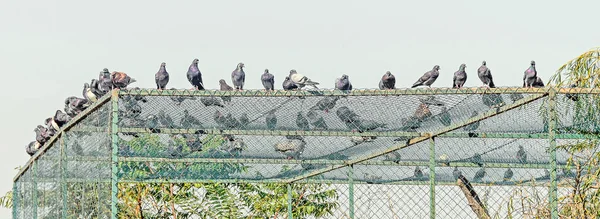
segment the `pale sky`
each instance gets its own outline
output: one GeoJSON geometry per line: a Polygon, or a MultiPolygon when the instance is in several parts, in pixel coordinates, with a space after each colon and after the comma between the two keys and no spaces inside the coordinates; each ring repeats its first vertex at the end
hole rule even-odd
{"type": "MultiPolygon", "coordinates": [[[[4,92],[0,92],[4,107],[0,108],[4,123],[0,129],[5,150],[0,156],[4,163],[0,168],[0,194],[11,189],[16,166],[24,165],[29,158],[25,151],[26,144],[35,139],[34,128],[57,110],[64,108],[64,99],[69,96],[81,96],[83,83],[97,77],[102,68],[125,72],[139,81],[131,86],[155,88],[154,76],[161,62],[166,62],[171,78],[168,87],[191,88],[184,74],[192,60],[198,58],[204,82],[209,89],[218,89],[218,80],[224,78],[230,84],[230,73],[240,61],[246,64],[246,89],[262,88],[259,78],[266,67],[275,75],[277,88],[281,87],[282,80],[292,68],[331,89],[336,77],[347,73],[355,88],[375,88],[384,72],[390,70],[397,78],[397,87],[408,87],[419,77],[435,65],[441,65],[440,76],[433,87],[449,87],[454,73],[463,62],[467,65],[468,80],[465,86],[482,86],[475,71],[485,59],[492,72],[496,86],[520,86],[524,69],[535,59],[538,73],[546,83],[550,75],[562,64],[593,47],[600,46],[600,34],[597,18],[600,1],[474,1],[394,1],[316,0],[294,1],[258,0],[250,1],[117,1],[113,0],[95,1],[24,1],[6,0],[0,3],[0,58],[2,62],[4,92]]],[[[0,218],[10,218],[10,209],[0,209],[0,218]]]]}

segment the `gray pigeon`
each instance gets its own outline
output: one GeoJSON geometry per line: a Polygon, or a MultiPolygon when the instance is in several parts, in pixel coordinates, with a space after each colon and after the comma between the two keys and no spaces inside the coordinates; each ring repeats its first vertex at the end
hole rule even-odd
{"type": "Polygon", "coordinates": [[[72,96],[65,99],[65,107],[64,109],[67,114],[71,117],[75,117],[76,116],[83,111],[89,106],[89,102],[85,99],[72,96]]]}
{"type": "Polygon", "coordinates": [[[448,111],[446,107],[444,107],[446,106],[442,107],[441,112],[439,115],[439,119],[440,123],[441,123],[445,126],[447,126],[451,125],[452,121],[451,120],[451,116],[448,111]]]}
{"type": "Polygon", "coordinates": [[[61,127],[66,124],[72,119],[69,115],[65,113],[60,110],[56,110],[55,114],[52,121],[53,123],[52,122],[53,127],[57,130],[61,127]]]}
{"type": "Polygon", "coordinates": [[[92,91],[90,84],[86,83],[84,83],[84,87],[82,93],[83,97],[90,102],[92,102],[92,103],[97,101],[97,97],[92,91]]]}
{"type": "Polygon", "coordinates": [[[323,117],[317,114],[319,113],[315,112],[317,111],[311,110],[307,112],[307,116],[310,123],[313,127],[313,129],[318,130],[327,130],[328,128],[328,127],[323,117]]]}
{"type": "Polygon", "coordinates": [[[249,123],[250,125],[250,120],[247,114],[246,113],[242,113],[239,119],[240,124],[242,128],[245,128],[249,123]]]}
{"type": "Polygon", "coordinates": [[[306,86],[311,86],[315,88],[316,90],[319,87],[315,86],[320,84],[318,82],[314,82],[305,76],[301,74],[297,73],[298,72],[294,69],[292,69],[291,71],[290,69],[289,77],[291,80],[298,88],[302,88],[306,86]]]}
{"type": "MultiPolygon", "coordinates": [[[[219,81],[220,87],[220,91],[230,91],[234,90],[233,87],[229,86],[224,79],[220,79],[219,81]]],[[[221,96],[221,99],[226,102],[231,102],[231,99],[233,99],[229,96],[221,96]]]]}
{"type": "Polygon", "coordinates": [[[190,153],[196,152],[198,151],[202,151],[203,144],[202,143],[201,139],[199,139],[198,135],[188,134],[183,134],[183,136],[186,141],[187,146],[190,148],[190,153]]]}
{"type": "MultiPolygon", "coordinates": [[[[477,130],[480,124],[480,121],[476,121],[478,122],[472,123],[468,125],[463,128],[466,131],[471,132],[477,130]]],[[[478,112],[477,111],[473,111],[471,115],[470,119],[475,117],[478,116],[478,112]]]]}
{"type": "Polygon", "coordinates": [[[452,88],[462,88],[465,83],[467,79],[467,75],[465,70],[466,68],[466,64],[461,64],[459,68],[459,70],[454,73],[453,81],[453,85],[452,88]]]}
{"type": "Polygon", "coordinates": [[[50,117],[46,119],[44,124],[45,124],[50,136],[54,136],[59,130],[60,129],[56,129],[53,125],[53,119],[54,118],[50,117]]]}
{"type": "Polygon", "coordinates": [[[481,159],[481,154],[476,152],[471,158],[470,161],[478,165],[479,166],[483,166],[482,157],[481,159]]]}
{"type": "Polygon", "coordinates": [[[491,71],[486,65],[486,61],[483,61],[481,66],[479,67],[478,71],[478,75],[479,79],[483,82],[484,86],[486,86],[490,88],[495,88],[495,84],[494,84],[492,76],[491,71]]]}
{"type": "Polygon", "coordinates": [[[458,181],[459,177],[463,174],[462,173],[458,168],[459,167],[455,167],[453,171],[453,175],[456,181],[457,179],[458,181]]]}
{"type": "Polygon", "coordinates": [[[301,129],[299,130],[305,130],[305,131],[310,129],[309,125],[309,121],[302,115],[302,112],[298,112],[297,115],[296,121],[296,125],[301,129]]]}
{"type": "Polygon", "coordinates": [[[238,90],[243,90],[243,88],[245,81],[245,73],[243,69],[244,67],[244,63],[238,63],[237,67],[236,68],[231,74],[232,83],[235,89],[238,90]]]}
{"type": "Polygon", "coordinates": [[[287,91],[291,90],[298,89],[298,86],[294,84],[291,80],[289,76],[286,76],[282,84],[283,89],[287,91]]]}
{"type": "Polygon", "coordinates": [[[314,110],[321,110],[325,112],[326,113],[328,113],[330,109],[332,109],[335,107],[336,103],[340,98],[340,96],[327,96],[317,102],[314,106],[309,109],[314,110]]]}
{"type": "MultiPolygon", "coordinates": [[[[175,105],[179,106],[186,100],[196,100],[196,97],[192,96],[182,96],[179,95],[175,96],[170,96],[170,99],[174,101],[175,103],[175,105]]],[[[171,90],[178,90],[175,88],[171,88],[171,90]]]]}
{"type": "Polygon", "coordinates": [[[92,94],[96,96],[96,99],[100,98],[103,94],[99,89],[99,81],[95,79],[92,79],[90,83],[90,90],[92,93],[92,94]]]}
{"type": "Polygon", "coordinates": [[[113,88],[113,83],[111,78],[111,74],[107,68],[104,68],[103,71],[100,72],[98,82],[98,88],[101,93],[101,96],[106,94],[112,90],[113,88]]]}
{"type": "Polygon", "coordinates": [[[228,128],[236,128],[240,126],[240,124],[238,120],[233,117],[231,113],[228,113],[225,117],[220,111],[216,110],[213,116],[214,121],[219,125],[228,128]]]}
{"type": "Polygon", "coordinates": [[[132,83],[136,82],[136,79],[132,78],[126,74],[127,73],[114,71],[111,74],[111,76],[114,90],[115,89],[123,89],[125,88],[132,83]]]}
{"type": "Polygon", "coordinates": [[[512,168],[508,168],[505,172],[504,174],[503,181],[507,181],[512,179],[510,178],[512,178],[514,174],[512,170],[510,169],[512,168]]]}
{"type": "Polygon", "coordinates": [[[266,116],[265,119],[266,125],[269,130],[275,130],[275,129],[277,125],[277,118],[275,114],[275,110],[271,110],[266,116]]]}
{"type": "Polygon", "coordinates": [[[527,70],[524,71],[523,83],[523,87],[529,87],[529,88],[533,87],[534,84],[537,78],[537,72],[535,66],[535,61],[531,61],[530,66],[527,70]]]}
{"type": "Polygon", "coordinates": [[[266,91],[273,91],[274,89],[274,75],[270,73],[268,69],[265,69],[264,72],[261,77],[262,84],[266,91]]]}
{"type": "Polygon", "coordinates": [[[198,64],[199,60],[195,58],[189,67],[187,73],[187,78],[195,90],[205,90],[205,88],[203,84],[202,75],[198,67],[198,64]]]}
{"type": "Polygon", "coordinates": [[[532,86],[536,88],[540,88],[545,86],[543,80],[538,76],[537,76],[535,81],[532,86]]]}
{"type": "Polygon", "coordinates": [[[522,145],[519,145],[519,148],[516,155],[517,160],[521,163],[527,163],[527,154],[522,145]]]}
{"type": "Polygon", "coordinates": [[[36,134],[36,141],[42,145],[43,145],[51,138],[48,132],[48,129],[42,126],[43,125],[38,125],[34,130],[34,131],[36,134]]]}
{"type": "Polygon", "coordinates": [[[341,121],[345,123],[353,123],[359,120],[360,120],[360,116],[346,106],[341,106],[343,107],[339,107],[336,111],[336,114],[341,121]]]}
{"type": "Polygon", "coordinates": [[[186,129],[193,128],[202,128],[203,125],[201,121],[195,117],[191,115],[187,109],[186,109],[183,111],[183,115],[181,119],[180,118],[180,123],[181,127],[186,129]]]}
{"type": "Polygon", "coordinates": [[[423,74],[423,76],[418,79],[412,86],[411,88],[414,88],[422,85],[430,87],[436,80],[439,76],[439,72],[440,68],[438,65],[435,65],[432,70],[429,71],[423,74]]]}
{"type": "Polygon", "coordinates": [[[352,90],[352,85],[350,81],[349,82],[349,78],[347,75],[343,74],[340,78],[336,79],[335,88],[336,89],[344,91],[348,91],[352,90]]]}
{"type": "Polygon", "coordinates": [[[275,151],[279,152],[285,155],[287,159],[299,159],[301,154],[303,153],[306,145],[306,142],[302,139],[303,140],[293,139],[287,139],[286,141],[278,143],[274,145],[275,151]]]}
{"type": "Polygon", "coordinates": [[[417,178],[421,178],[423,177],[423,173],[419,166],[416,166],[414,172],[414,177],[417,178]]]}
{"type": "Polygon", "coordinates": [[[485,167],[482,167],[481,169],[476,172],[473,178],[473,181],[476,182],[481,182],[483,178],[484,178],[486,174],[485,167]]]}
{"type": "Polygon", "coordinates": [[[395,76],[389,71],[387,71],[382,77],[382,78],[379,83],[379,88],[382,90],[391,89],[395,89],[395,82],[396,84],[395,76]]]}
{"type": "Polygon", "coordinates": [[[394,162],[398,164],[401,160],[401,156],[399,152],[397,151],[392,151],[392,152],[385,154],[385,161],[390,161],[394,162]]]}
{"type": "Polygon", "coordinates": [[[176,125],[170,115],[166,114],[166,112],[165,111],[161,109],[158,113],[157,116],[158,120],[162,126],[163,127],[171,128],[175,128],[176,125]]]}
{"type": "Polygon", "coordinates": [[[32,156],[38,151],[41,146],[37,141],[31,141],[26,147],[26,152],[31,156],[32,156]]]}
{"type": "Polygon", "coordinates": [[[210,96],[212,97],[201,97],[200,100],[206,107],[211,106],[213,106],[224,107],[223,103],[218,98],[214,97],[210,96]]]}
{"type": "Polygon", "coordinates": [[[160,66],[159,70],[155,75],[155,80],[157,87],[158,90],[161,90],[166,89],[166,85],[168,84],[169,80],[169,75],[166,69],[166,63],[164,62],[162,62],[160,66]]]}

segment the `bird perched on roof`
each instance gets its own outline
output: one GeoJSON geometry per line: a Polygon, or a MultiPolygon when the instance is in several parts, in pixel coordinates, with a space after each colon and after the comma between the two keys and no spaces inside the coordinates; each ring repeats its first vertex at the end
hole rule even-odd
{"type": "Polygon", "coordinates": [[[428,71],[414,83],[411,88],[414,88],[423,85],[430,87],[436,80],[439,76],[439,72],[440,68],[438,65],[435,65],[432,70],[428,71]]]}
{"type": "Polygon", "coordinates": [[[523,87],[529,87],[529,88],[533,87],[534,84],[537,78],[537,72],[535,66],[535,61],[531,61],[530,63],[530,67],[524,71],[523,83],[523,87]]]}
{"type": "Polygon", "coordinates": [[[261,75],[261,79],[263,86],[264,87],[266,91],[273,91],[274,89],[274,75],[270,73],[268,69],[265,69],[263,74],[261,75]]]}
{"type": "MultiPolygon", "coordinates": [[[[232,91],[234,90],[233,87],[229,86],[224,79],[220,79],[219,81],[220,87],[220,91],[232,91]]],[[[231,99],[233,99],[229,96],[221,96],[221,99],[225,102],[231,102],[231,99]]]]}
{"type": "Polygon", "coordinates": [[[191,85],[193,86],[192,90],[205,90],[205,88],[203,84],[202,75],[198,67],[198,63],[199,61],[196,57],[190,65],[187,72],[187,78],[191,85]]]}
{"type": "Polygon", "coordinates": [[[486,61],[483,61],[481,66],[478,69],[478,75],[479,79],[483,82],[484,86],[486,86],[490,88],[495,88],[495,83],[494,85],[493,78],[491,72],[491,70],[487,67],[486,63],[487,65],[486,61]]]}
{"type": "Polygon", "coordinates": [[[126,74],[127,73],[114,71],[111,73],[112,81],[114,89],[122,89],[126,88],[129,84],[136,82],[137,81],[126,74]]]}
{"type": "MultiPolygon", "coordinates": [[[[89,83],[84,83],[84,87],[82,92],[82,96],[87,100],[90,102],[95,102],[97,101],[97,97],[95,93],[91,91],[93,90],[92,89],[89,83]]],[[[91,80],[94,81],[96,80],[91,80]]]]}
{"type": "Polygon", "coordinates": [[[169,75],[166,69],[166,63],[164,62],[162,62],[160,66],[159,70],[155,75],[155,80],[157,87],[158,90],[161,90],[166,89],[166,85],[168,84],[169,80],[169,75]]]}
{"type": "Polygon", "coordinates": [[[453,82],[453,87],[451,88],[462,88],[464,85],[467,79],[467,75],[465,70],[466,68],[466,64],[461,64],[459,68],[459,70],[454,73],[453,82]]]}
{"type": "Polygon", "coordinates": [[[113,89],[113,85],[114,86],[112,81],[111,74],[107,68],[105,68],[100,72],[98,82],[98,89],[101,93],[100,97],[101,96],[102,96],[109,92],[113,89]]]}
{"type": "Polygon", "coordinates": [[[350,81],[348,75],[344,74],[341,77],[336,79],[335,88],[336,89],[344,91],[348,91],[352,90],[352,85],[350,81]]]}
{"type": "Polygon", "coordinates": [[[391,89],[395,89],[395,85],[396,81],[395,76],[389,71],[387,71],[382,77],[379,83],[379,88],[382,90],[391,89]]]}
{"type": "Polygon", "coordinates": [[[231,76],[233,87],[237,90],[243,90],[243,88],[245,81],[245,73],[243,69],[245,67],[244,63],[241,63],[241,61],[233,72],[232,70],[231,76]]]}
{"type": "Polygon", "coordinates": [[[306,86],[311,86],[315,88],[316,90],[319,87],[315,86],[320,84],[311,80],[305,76],[301,74],[297,73],[298,72],[294,69],[292,69],[291,71],[290,69],[289,77],[294,84],[299,88],[302,88],[306,86]]]}

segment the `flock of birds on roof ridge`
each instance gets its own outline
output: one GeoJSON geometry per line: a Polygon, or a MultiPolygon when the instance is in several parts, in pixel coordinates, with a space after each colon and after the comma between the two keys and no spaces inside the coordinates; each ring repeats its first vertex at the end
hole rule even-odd
{"type": "MultiPolygon", "coordinates": [[[[57,110],[54,116],[46,119],[43,126],[39,125],[34,129],[37,138],[26,146],[26,151],[31,157],[53,136],[58,132],[60,128],[99,99],[114,89],[124,89],[136,80],[125,73],[116,71],[111,72],[105,67],[100,73],[98,79],[92,79],[90,83],[85,83],[82,93],[83,99],[73,96],[66,98],[64,111],[57,110]]],[[[339,108],[335,114],[353,131],[366,131],[381,128],[387,125],[367,120],[361,120],[358,115],[345,106],[339,108]]],[[[303,151],[306,143],[301,136],[286,136],[287,142],[275,145],[275,150],[282,153],[289,159],[299,158],[303,151]]],[[[283,90],[298,90],[308,86],[318,89],[319,83],[314,81],[292,69],[283,81],[282,86],[283,90]]],[[[243,90],[245,81],[244,63],[239,63],[231,75],[232,86],[228,85],[224,79],[219,79],[220,91],[243,90]]],[[[404,119],[403,124],[411,129],[415,129],[421,121],[432,114],[427,105],[434,105],[443,106],[430,99],[422,102],[413,116],[408,119],[404,119]]],[[[189,83],[193,86],[192,90],[205,90],[201,72],[198,67],[198,59],[194,59],[189,67],[186,75],[189,83]]],[[[300,111],[296,120],[298,127],[308,131],[310,123],[316,128],[328,129],[323,119],[309,112],[307,120],[300,111]]],[[[531,61],[530,66],[524,71],[523,82],[523,87],[543,87],[544,83],[537,73],[535,66],[535,61],[531,61]]],[[[436,65],[431,70],[424,73],[411,87],[425,86],[430,87],[438,79],[440,66],[436,65]]],[[[231,128],[248,121],[247,115],[237,120],[230,115],[224,116],[217,110],[214,117],[215,121],[223,126],[231,128]]],[[[484,87],[495,88],[491,71],[484,60],[476,72],[484,87]]],[[[164,90],[169,82],[170,76],[166,69],[166,63],[162,62],[155,76],[157,90],[164,90]]],[[[454,74],[452,88],[462,89],[467,79],[466,64],[461,64],[458,70],[454,74]]],[[[395,89],[396,79],[392,72],[388,71],[382,76],[378,87],[383,90],[395,89]]],[[[275,77],[266,68],[261,76],[262,85],[267,92],[275,90],[275,77]]],[[[344,74],[335,80],[335,89],[346,91],[352,90],[352,85],[348,76],[344,74]]],[[[501,106],[503,102],[498,94],[483,95],[483,103],[490,107],[501,106]]],[[[237,139],[230,135],[225,135],[224,139],[230,141],[229,152],[238,151],[244,147],[242,139],[237,139]]],[[[334,97],[321,100],[314,108],[327,112],[339,97],[334,97]]],[[[181,122],[182,126],[202,124],[186,110],[181,122]]],[[[158,116],[150,116],[153,124],[162,123],[173,124],[172,120],[161,111],[158,116]]],[[[274,130],[277,122],[274,112],[270,111],[265,117],[268,129],[274,130]]],[[[201,151],[200,139],[186,135],[187,143],[196,145],[191,151],[201,151]]],[[[214,96],[200,101],[206,106],[214,105],[224,107],[214,96]]],[[[386,160],[399,162],[400,154],[396,151],[386,154],[386,160]]],[[[371,141],[374,137],[354,137],[350,140],[355,144],[371,141]]],[[[526,162],[526,153],[521,145],[516,157],[521,162],[526,162]]],[[[485,167],[475,174],[474,181],[481,180],[485,174],[485,167]]],[[[476,153],[470,160],[482,166],[481,155],[476,153]]],[[[449,114],[440,116],[441,123],[447,126],[450,122],[449,114]]],[[[414,177],[418,178],[424,176],[418,165],[415,169],[414,177]]],[[[473,131],[479,126],[478,122],[463,128],[468,131],[473,131]]],[[[510,94],[513,102],[524,97],[519,94],[510,94]]],[[[461,173],[455,166],[454,176],[457,180],[461,173]]],[[[171,97],[175,102],[180,104],[184,99],[177,97],[171,97]]],[[[508,169],[504,179],[512,177],[512,170],[508,169]]],[[[576,95],[566,96],[574,101],[578,101],[576,95]]],[[[447,155],[439,159],[444,162],[448,162],[447,155]]],[[[230,101],[230,97],[220,97],[224,101],[230,101]]],[[[141,108],[132,111],[141,114],[141,108]]],[[[447,113],[444,106],[441,114],[447,113]]],[[[576,83],[569,87],[577,87],[576,83]]],[[[474,111],[472,117],[478,114],[474,111]]]]}

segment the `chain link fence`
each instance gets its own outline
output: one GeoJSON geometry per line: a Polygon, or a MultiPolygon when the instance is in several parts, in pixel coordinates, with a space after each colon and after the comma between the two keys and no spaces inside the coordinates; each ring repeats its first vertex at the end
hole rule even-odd
{"type": "Polygon", "coordinates": [[[595,151],[600,125],[596,119],[599,89],[523,89],[519,88],[467,89],[441,89],[326,91],[250,91],[236,92],[134,89],[117,91],[103,97],[61,129],[27,164],[14,180],[13,218],[366,218],[552,218],[581,210],[577,197],[581,176],[597,174],[595,151]],[[572,151],[576,146],[588,146],[585,150],[572,151]]]}

